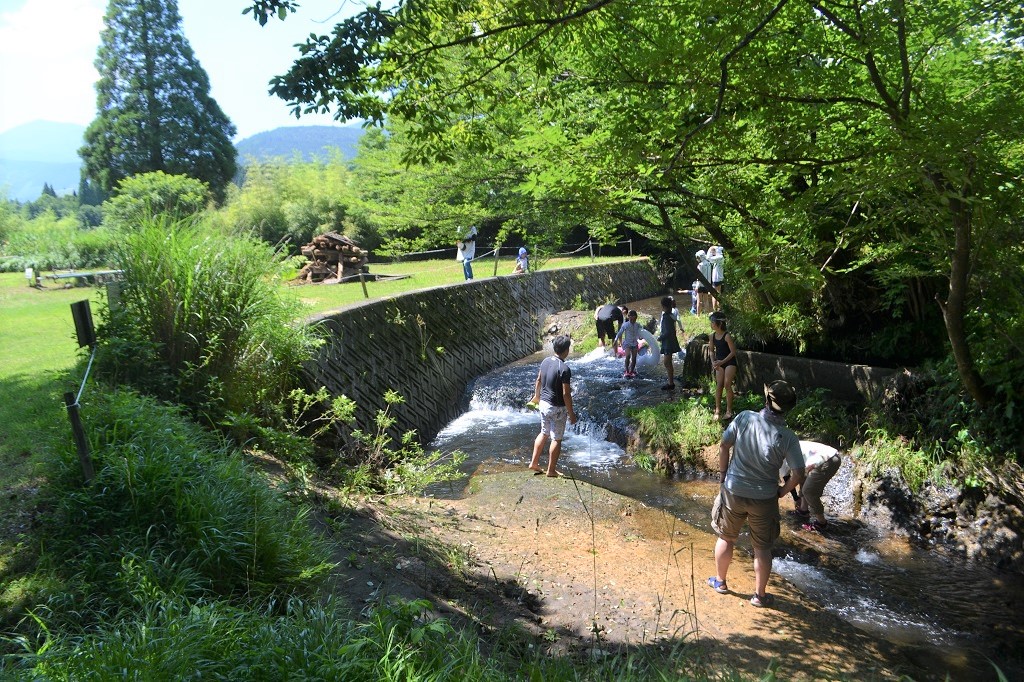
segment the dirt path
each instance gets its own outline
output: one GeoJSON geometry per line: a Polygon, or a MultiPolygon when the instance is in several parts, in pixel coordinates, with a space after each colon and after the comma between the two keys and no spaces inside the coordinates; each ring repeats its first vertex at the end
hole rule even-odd
{"type": "Polygon", "coordinates": [[[352,518],[344,530],[351,549],[335,587],[358,604],[389,594],[432,599],[442,613],[468,619],[489,632],[515,623],[533,634],[554,655],[594,648],[611,653],[627,646],[648,647],[664,654],[682,642],[699,647],[707,664],[717,669],[724,663],[755,676],[777,664],[779,679],[897,679],[903,673],[918,679],[933,678],[893,645],[874,638],[810,603],[785,581],[774,574],[768,590],[777,597],[773,609],[758,609],[749,604],[753,584],[752,559],[739,548],[728,578],[734,593],[720,596],[704,584],[713,571],[714,536],[622,496],[569,479],[550,479],[517,470],[474,476],[465,500],[403,499],[374,518],[352,518]]]}

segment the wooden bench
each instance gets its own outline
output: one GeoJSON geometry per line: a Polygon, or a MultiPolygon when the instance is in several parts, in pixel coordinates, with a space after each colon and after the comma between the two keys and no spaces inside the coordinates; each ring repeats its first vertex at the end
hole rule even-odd
{"type": "Polygon", "coordinates": [[[45,275],[46,278],[56,281],[63,280],[74,280],[74,286],[83,286],[91,284],[100,284],[118,280],[124,272],[121,270],[102,270],[104,271],[84,272],[78,272],[56,273],[45,275]]]}

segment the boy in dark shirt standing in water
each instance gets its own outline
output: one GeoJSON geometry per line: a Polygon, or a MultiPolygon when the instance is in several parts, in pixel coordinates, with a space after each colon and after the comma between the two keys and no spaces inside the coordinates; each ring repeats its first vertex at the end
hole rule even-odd
{"type": "Polygon", "coordinates": [[[530,468],[536,476],[544,472],[539,465],[539,458],[550,436],[551,442],[546,476],[555,477],[560,475],[556,468],[567,418],[570,424],[575,424],[577,420],[573,407],[570,384],[571,371],[564,361],[569,352],[571,342],[569,336],[561,335],[554,339],[553,344],[554,355],[544,359],[540,366],[535,384],[535,392],[529,403],[537,404],[541,415],[541,430],[535,440],[530,468]]]}

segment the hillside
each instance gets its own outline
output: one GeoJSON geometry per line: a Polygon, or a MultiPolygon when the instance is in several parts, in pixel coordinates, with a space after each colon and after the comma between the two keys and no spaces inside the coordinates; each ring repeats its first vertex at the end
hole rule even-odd
{"type": "MultiPolygon", "coordinates": [[[[34,121],[0,133],[0,192],[5,192],[8,200],[33,201],[39,197],[44,184],[48,183],[60,194],[76,191],[79,183],[81,162],[77,152],[83,144],[85,126],[45,121],[34,121]]],[[[338,126],[301,126],[281,127],[254,135],[236,143],[240,165],[252,159],[263,160],[274,158],[311,160],[315,158],[326,158],[337,148],[345,159],[354,159],[363,129],[354,125],[338,126]]]]}
{"type": "Polygon", "coordinates": [[[34,121],[0,133],[0,190],[6,190],[7,198],[23,201],[29,201],[38,198],[45,183],[49,184],[60,194],[78,189],[80,161],[77,152],[82,145],[85,127],[74,124],[45,121],[34,121]]]}
{"type": "Polygon", "coordinates": [[[363,128],[353,125],[345,126],[307,126],[281,127],[270,131],[259,133],[236,143],[240,164],[244,164],[250,159],[264,160],[272,158],[280,158],[291,160],[297,156],[304,161],[327,158],[334,149],[338,149],[346,160],[356,157],[358,142],[364,132],[363,128]]]}

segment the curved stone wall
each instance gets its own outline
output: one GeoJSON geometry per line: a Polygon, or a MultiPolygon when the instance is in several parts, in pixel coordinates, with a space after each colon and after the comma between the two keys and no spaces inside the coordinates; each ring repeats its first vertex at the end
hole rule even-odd
{"type": "Polygon", "coordinates": [[[395,419],[392,437],[414,429],[424,443],[432,439],[439,429],[460,414],[466,385],[479,375],[539,351],[541,327],[548,315],[581,303],[590,308],[611,299],[625,302],[657,296],[664,290],[648,259],[620,263],[535,272],[524,276],[505,276],[475,280],[356,304],[310,318],[310,323],[325,327],[327,340],[317,358],[305,366],[306,378],[314,388],[324,385],[332,395],[347,395],[358,403],[354,424],[369,430],[378,411],[386,408],[385,392],[392,389],[406,400],[390,410],[395,419]]]}
{"type": "MultiPolygon", "coordinates": [[[[748,351],[738,349],[736,354],[738,363],[735,385],[737,391],[760,393],[766,383],[778,379],[783,379],[791,383],[799,393],[825,387],[834,399],[850,402],[867,402],[881,395],[886,380],[898,371],[894,369],[845,364],[837,362],[748,351]]],[[[695,383],[711,374],[711,356],[708,346],[709,336],[703,333],[691,339],[688,343],[682,373],[683,379],[695,383]]]]}

